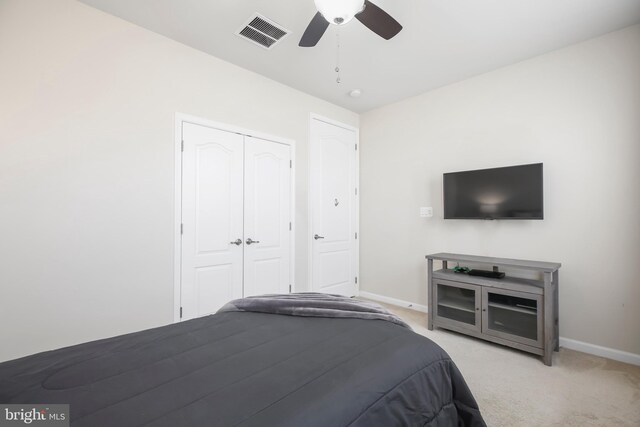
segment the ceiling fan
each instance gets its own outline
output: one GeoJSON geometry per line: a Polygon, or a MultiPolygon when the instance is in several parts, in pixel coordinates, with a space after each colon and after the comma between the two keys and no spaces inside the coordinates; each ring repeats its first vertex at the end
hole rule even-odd
{"type": "Polygon", "coordinates": [[[323,35],[330,24],[341,26],[351,21],[354,17],[375,33],[388,41],[402,30],[402,26],[392,17],[379,7],[367,0],[313,0],[318,11],[311,21],[304,33],[299,43],[299,47],[312,47],[316,45],[323,35]]]}

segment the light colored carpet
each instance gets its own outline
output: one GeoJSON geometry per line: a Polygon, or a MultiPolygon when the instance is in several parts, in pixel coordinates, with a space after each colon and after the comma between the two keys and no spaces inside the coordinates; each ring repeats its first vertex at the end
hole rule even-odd
{"type": "Polygon", "coordinates": [[[438,329],[430,332],[427,328],[427,314],[390,305],[382,304],[410,324],[414,331],[432,340],[448,352],[463,374],[478,403],[485,420],[490,427],[541,426],[640,426],[640,367],[622,363],[562,348],[554,354],[552,367],[545,366],[539,357],[456,333],[438,329]]]}

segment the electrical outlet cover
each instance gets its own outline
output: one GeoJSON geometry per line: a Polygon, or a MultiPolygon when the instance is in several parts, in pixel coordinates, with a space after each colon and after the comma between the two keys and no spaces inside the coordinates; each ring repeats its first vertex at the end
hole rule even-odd
{"type": "Polygon", "coordinates": [[[433,211],[432,207],[421,207],[420,210],[420,217],[432,217],[433,215],[433,211]]]}

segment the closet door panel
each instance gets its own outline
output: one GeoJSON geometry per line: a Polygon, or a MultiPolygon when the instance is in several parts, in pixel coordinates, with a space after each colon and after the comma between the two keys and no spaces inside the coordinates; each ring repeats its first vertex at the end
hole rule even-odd
{"type": "Polygon", "coordinates": [[[181,303],[183,310],[183,320],[213,313],[229,300],[242,297],[243,245],[233,243],[243,237],[243,136],[193,124],[184,123],[183,128],[184,151],[182,158],[182,219],[183,227],[182,246],[181,303]]]}
{"type": "Polygon", "coordinates": [[[244,296],[272,293],[285,293],[289,292],[290,277],[290,217],[291,189],[290,146],[252,137],[245,137],[245,178],[244,201],[244,296]]]}

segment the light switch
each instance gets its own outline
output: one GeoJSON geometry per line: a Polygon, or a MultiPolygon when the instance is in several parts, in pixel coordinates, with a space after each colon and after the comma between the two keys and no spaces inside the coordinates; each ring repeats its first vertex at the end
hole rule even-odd
{"type": "Polygon", "coordinates": [[[433,216],[433,211],[432,207],[420,207],[420,217],[424,217],[429,218],[433,216]]]}

